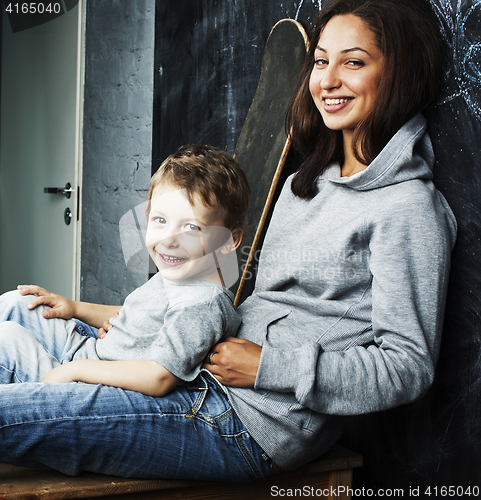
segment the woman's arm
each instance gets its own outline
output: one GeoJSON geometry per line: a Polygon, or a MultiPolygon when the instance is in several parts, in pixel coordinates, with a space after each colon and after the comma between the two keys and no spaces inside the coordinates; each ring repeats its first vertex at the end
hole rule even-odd
{"type": "Polygon", "coordinates": [[[263,347],[254,389],[293,393],[299,403],[320,413],[342,415],[352,415],[383,410],[414,401],[423,395],[432,383],[439,350],[450,263],[450,254],[455,240],[447,214],[433,210],[432,201],[409,191],[409,195],[391,204],[386,200],[384,212],[378,211],[365,226],[369,231],[366,235],[369,247],[369,266],[372,277],[371,299],[372,341],[369,345],[356,345],[354,335],[352,346],[344,350],[324,350],[319,343],[312,341],[293,349],[278,349],[268,344],[263,347]]]}
{"type": "Polygon", "coordinates": [[[21,295],[38,295],[29,305],[29,309],[33,309],[42,304],[51,307],[44,310],[42,314],[44,318],[57,318],[68,319],[75,318],[97,328],[105,328],[110,318],[116,316],[122,306],[111,306],[74,301],[59,295],[50,292],[38,286],[32,285],[18,285],[18,289],[21,295]]]}
{"type": "Polygon", "coordinates": [[[143,360],[130,360],[114,361],[92,360],[85,359],[73,361],[59,366],[47,373],[42,382],[47,383],[58,383],[81,382],[92,384],[101,384],[139,392],[148,396],[159,397],[164,396],[176,386],[179,379],[155,361],[143,360]]]}
{"type": "Polygon", "coordinates": [[[452,244],[453,240],[445,221],[436,217],[429,203],[412,196],[401,201],[402,205],[386,207],[387,216],[383,215],[369,239],[369,264],[372,275],[372,330],[374,341],[368,346],[358,345],[342,351],[323,350],[319,343],[310,341],[296,348],[277,348],[266,342],[262,348],[246,341],[228,342],[216,346],[210,352],[218,352],[209,358],[214,365],[203,365],[227,386],[250,387],[265,391],[292,393],[301,404],[321,413],[348,415],[381,410],[412,401],[422,395],[432,383],[440,342],[452,244]],[[414,218],[412,213],[423,214],[414,218]]]}

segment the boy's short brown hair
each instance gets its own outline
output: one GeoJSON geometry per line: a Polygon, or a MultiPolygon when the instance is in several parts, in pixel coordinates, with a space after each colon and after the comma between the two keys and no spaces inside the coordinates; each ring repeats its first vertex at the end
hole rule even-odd
{"type": "Polygon", "coordinates": [[[186,190],[189,202],[193,204],[194,195],[199,195],[203,203],[207,206],[213,207],[217,204],[225,210],[224,226],[231,230],[243,228],[249,202],[250,190],[245,174],[233,157],[226,152],[214,146],[189,144],[181,147],[178,151],[167,158],[152,177],[149,185],[146,209],[147,217],[150,211],[151,201],[155,188],[162,183],[168,183],[186,190]]]}

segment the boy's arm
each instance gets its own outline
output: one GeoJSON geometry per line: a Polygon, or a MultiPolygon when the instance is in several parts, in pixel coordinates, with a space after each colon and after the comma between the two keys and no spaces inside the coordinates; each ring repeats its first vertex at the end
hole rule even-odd
{"type": "Polygon", "coordinates": [[[38,286],[30,285],[18,285],[18,289],[21,295],[37,295],[29,305],[29,309],[33,309],[42,304],[51,307],[44,310],[42,314],[44,318],[58,318],[67,319],[76,318],[88,324],[97,328],[101,328],[112,317],[117,315],[121,306],[112,306],[73,301],[67,298],[50,292],[38,286]]]}
{"type": "Polygon", "coordinates": [[[92,360],[85,359],[73,361],[59,366],[47,373],[41,382],[56,383],[81,382],[106,385],[139,392],[148,396],[159,397],[166,395],[177,385],[179,379],[161,365],[154,361],[137,359],[116,361],[92,360]]]}

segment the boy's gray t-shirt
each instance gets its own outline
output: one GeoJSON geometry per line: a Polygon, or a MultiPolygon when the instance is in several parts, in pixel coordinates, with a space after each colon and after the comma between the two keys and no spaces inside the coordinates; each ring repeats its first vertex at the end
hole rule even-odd
{"type": "Polygon", "coordinates": [[[199,374],[201,366],[211,347],[224,337],[235,336],[241,320],[233,305],[233,294],[228,290],[214,283],[200,280],[186,280],[172,281],[164,280],[159,272],[127,297],[118,317],[114,317],[110,321],[113,327],[103,339],[88,338],[75,355],[74,359],[90,359],[113,360],[143,359],[156,361],[181,380],[192,381],[199,374]]]}

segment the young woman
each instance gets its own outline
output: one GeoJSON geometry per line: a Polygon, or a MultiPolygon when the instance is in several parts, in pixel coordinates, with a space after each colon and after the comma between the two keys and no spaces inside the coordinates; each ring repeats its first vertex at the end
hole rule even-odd
{"type": "Polygon", "coordinates": [[[287,181],[276,205],[262,249],[255,291],[239,308],[243,321],[236,339],[215,346],[206,366],[230,391],[240,417],[256,440],[280,467],[290,468],[319,454],[337,433],[331,427],[342,421],[338,417],[388,409],[420,398],[432,384],[439,348],[451,253],[457,228],[451,209],[432,183],[434,156],[422,111],[434,102],[442,79],[442,53],[436,18],[426,0],[331,0],[315,20],[307,58],[300,75],[287,123],[293,130],[293,144],[306,158],[297,173],[287,181]]]}
{"type": "MultiPolygon", "coordinates": [[[[134,476],[247,480],[270,475],[275,465],[290,470],[323,453],[340,437],[345,416],[383,410],[421,398],[432,382],[439,348],[452,246],[457,228],[451,210],[432,182],[433,152],[421,111],[434,101],[441,75],[441,51],[436,21],[428,3],[420,0],[331,0],[315,20],[311,44],[288,119],[296,148],[307,158],[296,174],[289,178],[278,201],[263,246],[254,293],[239,308],[243,320],[237,336],[213,347],[204,366],[206,371],[192,383],[180,384],[164,398],[154,398],[116,388],[83,384],[33,384],[26,390],[15,384],[0,387],[0,460],[28,465],[45,464],[70,473],[86,470],[134,476]]],[[[68,317],[66,299],[29,286],[22,293],[39,292],[41,296],[33,301],[50,305],[49,316],[68,317]]]]}

